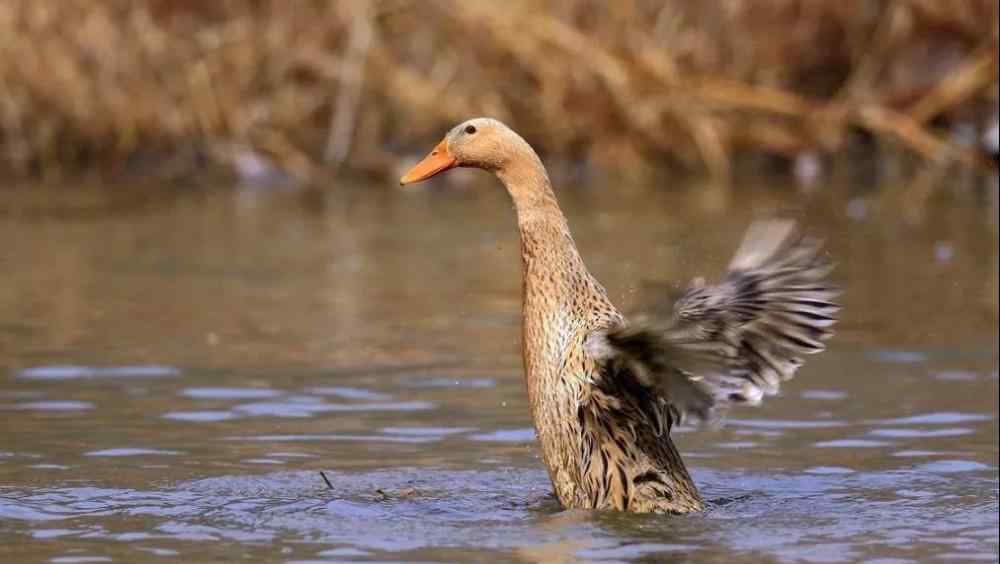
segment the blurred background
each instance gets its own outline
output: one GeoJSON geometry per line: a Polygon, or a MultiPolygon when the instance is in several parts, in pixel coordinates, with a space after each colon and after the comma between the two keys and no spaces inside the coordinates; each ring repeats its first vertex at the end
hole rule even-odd
{"type": "Polygon", "coordinates": [[[255,561],[553,561],[848,562],[996,561],[998,541],[998,9],[996,0],[436,1],[384,0],[0,0],[0,560],[69,562],[251,559],[255,561]],[[520,376],[520,245],[509,198],[492,176],[458,169],[432,181],[400,189],[397,179],[457,122],[483,114],[505,120],[541,152],[586,263],[625,312],[640,310],[699,276],[718,277],[751,220],[778,212],[798,216],[807,232],[826,239],[845,306],[831,346],[760,409],[735,411],[720,430],[679,429],[677,440],[714,511],[687,521],[561,513],[549,497],[520,376]]]}
{"type": "Polygon", "coordinates": [[[44,1],[6,0],[0,7],[0,85],[0,165],[21,176],[42,176],[96,168],[198,174],[200,165],[215,164],[253,177],[269,166],[302,182],[317,181],[341,170],[393,179],[401,155],[420,150],[454,123],[475,115],[490,115],[510,122],[548,156],[570,167],[585,165],[641,178],[661,169],[703,172],[731,180],[742,164],[811,178],[836,159],[919,160],[988,170],[989,160],[976,151],[997,121],[997,3],[987,0],[944,2],[925,0],[835,2],[818,0],[671,2],[636,0],[612,3],[570,0],[531,2],[298,1],[90,0],[44,1]]]}

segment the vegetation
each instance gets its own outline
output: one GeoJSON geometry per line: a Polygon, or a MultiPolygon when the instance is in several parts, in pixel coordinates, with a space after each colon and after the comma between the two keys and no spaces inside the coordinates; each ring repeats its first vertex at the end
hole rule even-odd
{"type": "Polygon", "coordinates": [[[264,0],[5,0],[0,9],[0,167],[29,175],[102,163],[113,165],[140,154],[192,154],[229,165],[246,154],[264,155],[295,176],[308,179],[327,167],[395,174],[400,154],[424,147],[455,121],[484,113],[509,121],[544,152],[605,167],[639,171],[667,163],[728,177],[734,160],[745,155],[773,155],[790,159],[803,154],[835,154],[866,140],[885,141],[925,160],[991,167],[947,131],[954,124],[984,125],[997,111],[998,11],[996,0],[944,2],[937,0],[794,0],[685,2],[564,0],[497,2],[381,0],[376,1],[264,0]]]}

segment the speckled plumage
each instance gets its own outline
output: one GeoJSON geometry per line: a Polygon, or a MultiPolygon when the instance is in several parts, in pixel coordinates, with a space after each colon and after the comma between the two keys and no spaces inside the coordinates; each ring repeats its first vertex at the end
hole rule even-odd
{"type": "Polygon", "coordinates": [[[587,269],[576,248],[541,161],[525,140],[498,121],[481,117],[456,126],[428,158],[403,182],[420,181],[453,166],[477,167],[495,173],[510,193],[517,213],[523,257],[523,352],[525,376],[533,418],[544,460],[557,496],[564,507],[629,511],[683,513],[701,510],[705,506],[671,439],[671,426],[686,415],[708,420],[732,403],[755,403],[771,392],[801,364],[798,355],[820,351],[837,307],[830,302],[835,292],[824,282],[829,267],[816,242],[798,238],[790,221],[755,224],[731,264],[730,273],[718,286],[692,288],[677,304],[670,318],[630,326],[587,269]]]}

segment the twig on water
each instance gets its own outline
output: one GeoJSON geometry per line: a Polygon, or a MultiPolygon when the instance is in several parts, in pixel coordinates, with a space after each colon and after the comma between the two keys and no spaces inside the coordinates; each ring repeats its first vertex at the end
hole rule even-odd
{"type": "Polygon", "coordinates": [[[319,473],[329,490],[333,490],[334,488],[331,482],[323,471],[320,471],[319,473]]]}

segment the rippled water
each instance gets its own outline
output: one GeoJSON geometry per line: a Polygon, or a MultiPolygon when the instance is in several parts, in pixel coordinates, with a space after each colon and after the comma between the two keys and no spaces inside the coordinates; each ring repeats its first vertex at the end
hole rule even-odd
{"type": "MultiPolygon", "coordinates": [[[[519,370],[519,251],[510,205],[498,188],[398,191],[337,186],[322,204],[295,194],[180,193],[167,197],[157,189],[139,199],[101,191],[9,193],[1,213],[0,362],[0,560],[80,563],[231,559],[262,561],[488,561],[909,562],[996,561],[998,552],[997,247],[996,228],[969,206],[942,207],[923,223],[906,223],[876,211],[858,221],[858,200],[815,199],[804,204],[809,229],[827,238],[847,293],[843,327],[827,353],[811,359],[798,377],[761,408],[734,411],[720,429],[679,429],[678,441],[711,508],[702,515],[672,517],[560,511],[536,450],[519,370]]],[[[639,189],[582,191],[563,200],[583,252],[616,301],[628,309],[658,293],[657,282],[720,272],[752,214],[790,205],[782,189],[743,195],[690,190],[674,193],[639,189]]]]}

